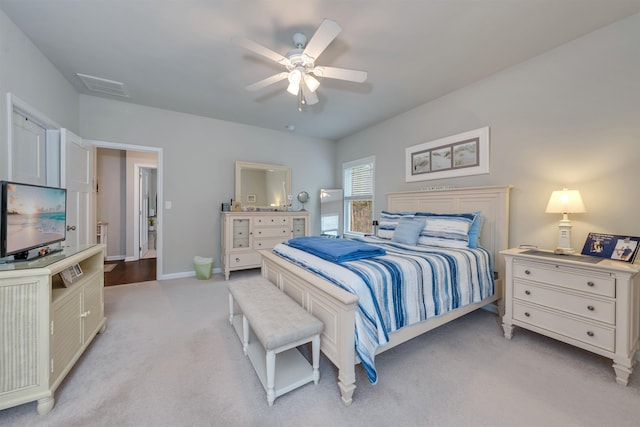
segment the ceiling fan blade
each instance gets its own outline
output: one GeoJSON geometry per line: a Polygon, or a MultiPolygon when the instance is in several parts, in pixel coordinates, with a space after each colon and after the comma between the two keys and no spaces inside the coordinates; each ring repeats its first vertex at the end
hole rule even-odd
{"type": "Polygon", "coordinates": [[[319,102],[318,98],[316,94],[317,93],[312,92],[306,83],[306,82],[303,81],[301,85],[302,87],[303,96],[306,105],[313,105],[319,102]]]}
{"type": "Polygon", "coordinates": [[[265,57],[273,61],[284,65],[288,65],[290,63],[289,59],[272,50],[261,45],[249,39],[243,38],[233,38],[232,41],[236,44],[265,57]]]}
{"type": "Polygon", "coordinates": [[[316,76],[326,78],[344,80],[361,83],[366,81],[368,75],[366,71],[363,71],[339,68],[322,66],[317,66],[312,71],[316,76]]]}
{"type": "Polygon", "coordinates": [[[318,58],[330,43],[335,39],[342,29],[335,21],[325,18],[307,44],[306,48],[304,49],[304,53],[314,59],[318,58]]]}
{"type": "Polygon", "coordinates": [[[248,86],[245,88],[249,91],[256,91],[270,85],[285,79],[288,77],[288,72],[283,72],[276,74],[248,86]]]}

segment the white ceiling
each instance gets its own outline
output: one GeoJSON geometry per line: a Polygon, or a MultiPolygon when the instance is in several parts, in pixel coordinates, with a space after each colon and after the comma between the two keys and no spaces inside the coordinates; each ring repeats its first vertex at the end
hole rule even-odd
{"type": "Polygon", "coordinates": [[[130,95],[128,102],[284,131],[287,125],[295,126],[294,133],[329,139],[338,139],[427,102],[630,15],[640,12],[640,0],[208,0],[0,0],[0,7],[49,59],[79,92],[91,95],[75,73],[82,73],[124,83],[130,95]],[[324,79],[318,91],[319,103],[297,112],[297,99],[286,92],[286,80],[257,92],[247,92],[245,86],[281,71],[281,66],[231,43],[231,37],[246,37],[282,54],[293,48],[292,34],[301,31],[310,37],[324,18],[332,18],[344,28],[315,64],[368,71],[368,81],[361,84],[324,79]]]}

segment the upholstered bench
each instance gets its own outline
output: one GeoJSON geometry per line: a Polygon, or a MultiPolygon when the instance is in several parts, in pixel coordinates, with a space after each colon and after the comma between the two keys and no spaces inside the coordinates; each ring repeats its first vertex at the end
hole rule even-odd
{"type": "Polygon", "coordinates": [[[276,397],[312,381],[317,384],[319,379],[319,370],[320,334],[323,328],[322,322],[313,316],[269,281],[261,277],[228,282],[229,292],[229,320],[242,340],[244,353],[249,357],[267,393],[268,405],[272,405],[276,397]],[[312,347],[312,366],[295,347],[311,342],[312,347]],[[234,313],[236,303],[242,313],[234,313]],[[276,355],[278,355],[278,366],[276,370],[276,355]]]}

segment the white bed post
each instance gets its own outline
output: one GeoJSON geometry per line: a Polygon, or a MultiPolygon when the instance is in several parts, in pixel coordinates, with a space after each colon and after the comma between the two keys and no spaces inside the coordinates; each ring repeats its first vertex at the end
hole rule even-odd
{"type": "Polygon", "coordinates": [[[355,347],[354,342],[355,314],[353,308],[349,311],[342,311],[340,314],[340,323],[346,325],[352,325],[353,330],[341,329],[338,344],[339,350],[338,371],[338,384],[340,389],[342,401],[346,405],[352,404],[352,397],[356,388],[355,381],[355,347]]]}

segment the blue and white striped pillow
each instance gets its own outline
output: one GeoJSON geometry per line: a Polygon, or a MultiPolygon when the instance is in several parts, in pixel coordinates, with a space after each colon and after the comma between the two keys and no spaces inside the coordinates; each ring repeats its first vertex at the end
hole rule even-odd
{"type": "Polygon", "coordinates": [[[418,240],[418,244],[423,245],[458,248],[470,247],[470,232],[474,223],[479,216],[479,212],[472,213],[452,214],[447,214],[425,213],[420,212],[415,215],[418,218],[426,218],[425,226],[421,232],[418,240]]]}
{"type": "Polygon", "coordinates": [[[415,212],[396,212],[382,211],[380,215],[378,237],[385,239],[392,239],[395,230],[397,226],[400,219],[406,218],[410,219],[415,217],[415,212]]]}

